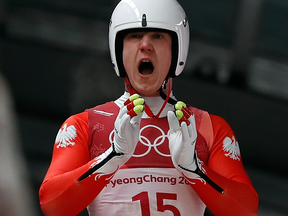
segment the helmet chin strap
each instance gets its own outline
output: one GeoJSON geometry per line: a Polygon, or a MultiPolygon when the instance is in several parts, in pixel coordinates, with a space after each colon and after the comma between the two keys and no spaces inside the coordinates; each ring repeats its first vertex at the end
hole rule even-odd
{"type": "Polygon", "coordinates": [[[172,98],[170,98],[171,90],[171,83],[169,83],[169,88],[167,96],[163,91],[163,89],[166,89],[166,84],[168,83],[169,77],[170,76],[167,76],[164,81],[160,89],[159,88],[161,98],[166,101],[166,99],[168,103],[174,105],[178,102],[172,98]]]}
{"type": "MultiPolygon", "coordinates": [[[[170,95],[172,90],[171,84],[170,82],[168,83],[169,76],[167,76],[164,81],[162,85],[159,90],[160,91],[160,95],[164,102],[161,108],[157,114],[158,115],[154,115],[153,113],[147,104],[145,102],[145,111],[148,116],[152,118],[158,118],[167,104],[168,103],[174,105],[178,102],[177,101],[171,98],[170,99],[170,95]],[[167,83],[169,84],[168,91],[168,95],[166,95],[163,91],[163,89],[166,89],[166,85],[167,83]]],[[[138,93],[136,91],[131,84],[128,77],[126,75],[125,79],[126,89],[130,94],[130,95],[138,93]]]]}
{"type": "Polygon", "coordinates": [[[131,95],[138,93],[136,91],[132,86],[128,77],[127,75],[125,78],[126,89],[130,94],[131,95]]]}

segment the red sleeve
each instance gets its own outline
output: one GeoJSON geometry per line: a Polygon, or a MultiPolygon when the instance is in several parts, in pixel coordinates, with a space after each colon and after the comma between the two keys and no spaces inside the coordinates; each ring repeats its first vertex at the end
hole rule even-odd
{"type": "Polygon", "coordinates": [[[81,181],[78,181],[79,177],[88,171],[93,163],[96,163],[94,159],[90,160],[88,131],[88,116],[87,112],[84,112],[70,117],[64,122],[58,133],[55,141],[52,159],[50,166],[39,191],[40,203],[43,213],[48,216],[51,215],[55,216],[60,215],[58,216],[76,215],[85,209],[98,194],[108,182],[104,176],[96,181],[92,176],[81,181]],[[93,186],[93,191],[91,194],[91,189],[93,186]]]}
{"type": "Polygon", "coordinates": [[[238,142],[234,133],[231,128],[226,121],[222,118],[214,115],[210,115],[211,117],[214,135],[214,143],[212,148],[210,152],[210,157],[208,162],[208,166],[213,170],[219,174],[229,179],[246,184],[254,191],[254,188],[250,179],[247,173],[244,168],[240,152],[240,148],[238,142]]]}
{"type": "Polygon", "coordinates": [[[223,190],[223,193],[217,191],[209,184],[205,181],[193,180],[187,176],[186,177],[194,189],[209,209],[214,214],[223,216],[228,215],[241,216],[257,215],[258,211],[258,201],[259,201],[257,193],[254,188],[250,179],[243,166],[240,150],[234,133],[226,121],[218,116],[210,115],[212,123],[214,136],[213,146],[210,151],[210,156],[207,164],[202,165],[202,171],[215,183],[223,190]]]}

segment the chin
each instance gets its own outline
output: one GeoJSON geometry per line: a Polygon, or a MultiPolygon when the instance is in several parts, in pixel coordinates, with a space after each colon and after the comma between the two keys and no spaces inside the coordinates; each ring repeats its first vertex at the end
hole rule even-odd
{"type": "Polygon", "coordinates": [[[160,86],[155,85],[151,85],[151,82],[150,84],[148,83],[138,83],[138,86],[136,82],[134,86],[132,83],[132,85],[138,94],[142,96],[148,97],[159,96],[160,94],[159,89],[161,88],[161,84],[160,86]]]}

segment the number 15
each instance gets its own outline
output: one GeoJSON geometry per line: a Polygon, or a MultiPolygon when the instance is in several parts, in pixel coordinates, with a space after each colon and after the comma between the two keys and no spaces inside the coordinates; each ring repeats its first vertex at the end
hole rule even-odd
{"type": "MultiPolygon", "coordinates": [[[[157,191],[156,195],[157,201],[157,211],[162,212],[167,211],[165,210],[171,211],[174,215],[175,216],[180,216],[180,212],[179,211],[175,206],[171,205],[164,205],[164,199],[175,200],[177,200],[177,194],[167,193],[158,193],[157,191]]],[[[132,201],[135,201],[140,200],[140,201],[142,216],[150,216],[150,212],[149,201],[148,192],[142,192],[132,197],[132,201]]]]}

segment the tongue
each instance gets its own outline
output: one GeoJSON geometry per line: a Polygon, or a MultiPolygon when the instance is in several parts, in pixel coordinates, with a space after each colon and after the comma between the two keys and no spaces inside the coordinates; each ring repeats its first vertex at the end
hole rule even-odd
{"type": "Polygon", "coordinates": [[[149,75],[154,71],[152,69],[144,68],[146,69],[143,69],[139,72],[143,75],[149,75]]]}

